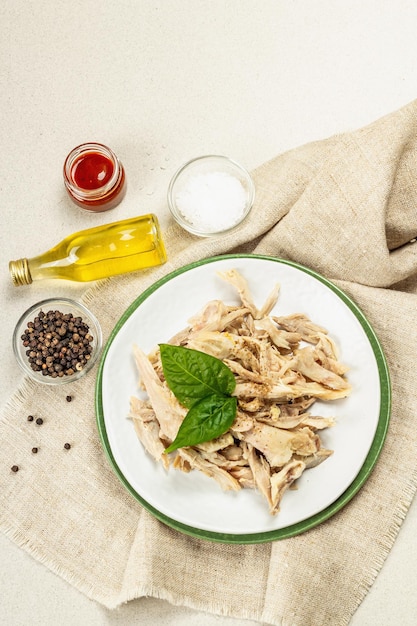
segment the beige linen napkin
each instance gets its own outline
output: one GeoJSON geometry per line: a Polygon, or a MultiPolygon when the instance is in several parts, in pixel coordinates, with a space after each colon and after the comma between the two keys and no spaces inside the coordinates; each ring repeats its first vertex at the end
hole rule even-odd
{"type": "Polygon", "coordinates": [[[3,410],[0,425],[0,490],[2,497],[0,528],[14,541],[85,594],[110,608],[130,599],[150,595],[209,612],[279,624],[310,626],[347,624],[375,578],[389,552],[416,489],[415,458],[417,446],[416,386],[417,322],[417,244],[410,242],[417,234],[417,101],[361,130],[300,147],[266,163],[253,173],[257,191],[256,203],[249,220],[234,233],[215,239],[197,239],[174,226],[165,235],[169,256],[169,264],[153,270],[104,281],[89,290],[84,299],[100,320],[106,337],[129,303],[151,283],[175,268],[202,258],[232,251],[254,252],[291,259],[314,269],[341,286],[365,312],[380,338],[391,370],[393,393],[392,417],[385,446],[373,472],[361,491],[344,509],[323,524],[297,537],[265,544],[247,546],[218,544],[184,536],[154,519],[122,487],[105,458],[96,429],[94,406],[94,373],[69,388],[40,387],[25,379],[3,410]],[[28,413],[45,420],[41,428],[26,420],[28,413]],[[14,475],[9,468],[17,462],[21,470],[14,475]],[[65,441],[72,442],[71,450],[62,450],[65,441]],[[74,400],[69,404],[64,398],[70,391],[74,400]],[[33,445],[39,446],[39,454],[31,455],[33,445]]]}

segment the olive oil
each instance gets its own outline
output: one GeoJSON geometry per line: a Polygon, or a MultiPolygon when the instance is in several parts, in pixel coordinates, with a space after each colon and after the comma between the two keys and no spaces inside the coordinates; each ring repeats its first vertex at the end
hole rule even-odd
{"type": "Polygon", "coordinates": [[[92,281],[163,264],[166,260],[166,252],[157,217],[153,213],[100,226],[74,233],[46,252],[30,259],[24,258],[9,263],[9,269],[13,282],[17,286],[29,284],[36,280],[49,279],[62,279],[83,282],[92,281]]]}

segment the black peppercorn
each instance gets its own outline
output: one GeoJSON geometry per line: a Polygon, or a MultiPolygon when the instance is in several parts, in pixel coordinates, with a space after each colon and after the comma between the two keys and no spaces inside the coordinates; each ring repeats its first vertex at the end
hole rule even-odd
{"type": "Polygon", "coordinates": [[[32,449],[32,453],[35,454],[38,452],[38,448],[37,447],[33,447],[32,449]]]}
{"type": "Polygon", "coordinates": [[[66,401],[69,402],[73,401],[72,400],[72,396],[71,395],[67,395],[66,397],[66,401]]]}
{"type": "Polygon", "coordinates": [[[42,425],[43,423],[43,419],[41,418],[37,418],[36,420],[36,424],[38,425],[42,425]]]}
{"type": "Polygon", "coordinates": [[[71,446],[69,443],[65,443],[64,446],[65,449],[68,450],[72,447],[71,446]]]}
{"type": "Polygon", "coordinates": [[[28,415],[27,417],[27,421],[32,422],[34,419],[33,415],[28,415]]]}
{"type": "Polygon", "coordinates": [[[18,472],[19,468],[17,465],[13,465],[11,468],[11,469],[14,473],[18,472]]]}
{"type": "Polygon", "coordinates": [[[72,313],[65,314],[59,311],[51,310],[47,312],[40,311],[33,321],[28,322],[25,330],[21,337],[23,346],[28,348],[26,352],[30,366],[34,371],[39,372],[44,376],[49,376],[54,378],[72,375],[76,372],[81,371],[90,358],[93,350],[92,343],[94,339],[89,331],[89,327],[80,316],[75,317],[72,313]]]}

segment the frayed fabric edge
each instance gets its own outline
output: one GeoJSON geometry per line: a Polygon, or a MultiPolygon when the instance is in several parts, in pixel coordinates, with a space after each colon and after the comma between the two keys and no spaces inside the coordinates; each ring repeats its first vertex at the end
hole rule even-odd
{"type": "Polygon", "coordinates": [[[4,417],[9,418],[13,416],[14,414],[26,400],[32,396],[37,387],[37,383],[27,376],[23,376],[18,386],[3,406],[0,412],[4,417]]]}
{"type": "MultiPolygon", "coordinates": [[[[194,601],[187,597],[180,598],[165,589],[158,589],[151,585],[142,585],[137,587],[123,602],[112,608],[116,610],[131,601],[143,598],[152,598],[165,601],[176,607],[181,607],[209,614],[237,619],[243,619],[257,621],[266,624],[259,613],[247,611],[243,608],[238,611],[232,611],[223,605],[212,602],[209,606],[205,603],[200,601],[194,601]]],[[[275,626],[284,626],[280,618],[278,622],[275,617],[273,621],[267,622],[268,625],[275,626]]]]}
{"type": "Polygon", "coordinates": [[[378,554],[375,555],[374,561],[371,566],[367,577],[358,589],[358,594],[356,598],[356,604],[353,608],[351,615],[346,617],[346,622],[341,623],[341,626],[348,626],[353,615],[365,599],[372,587],[386,560],[394,545],[407,514],[417,491],[417,471],[410,478],[402,493],[397,506],[394,510],[392,516],[392,524],[387,530],[386,535],[380,538],[380,548],[378,554]]]}
{"type": "Polygon", "coordinates": [[[87,290],[80,296],[80,301],[88,307],[93,301],[96,294],[100,293],[103,287],[109,283],[110,283],[110,278],[104,278],[89,286],[87,290]]]}
{"type": "Polygon", "coordinates": [[[68,570],[63,566],[57,563],[50,557],[46,555],[35,545],[24,537],[21,532],[12,527],[7,527],[1,526],[0,528],[3,534],[16,545],[39,563],[47,567],[53,573],[58,576],[68,584],[83,594],[89,599],[98,603],[109,609],[113,609],[122,604],[113,596],[104,596],[101,590],[86,582],[68,570]]]}

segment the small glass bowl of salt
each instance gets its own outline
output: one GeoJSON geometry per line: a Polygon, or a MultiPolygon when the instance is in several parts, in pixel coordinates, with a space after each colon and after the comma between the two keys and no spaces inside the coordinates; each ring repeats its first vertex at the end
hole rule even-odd
{"type": "Polygon", "coordinates": [[[195,235],[203,237],[208,237],[222,234],[236,227],[247,217],[253,205],[255,194],[254,184],[248,172],[236,162],[224,156],[210,155],[196,158],[188,162],[179,169],[173,177],[168,188],[168,206],[174,218],[181,227],[195,235]]]}

